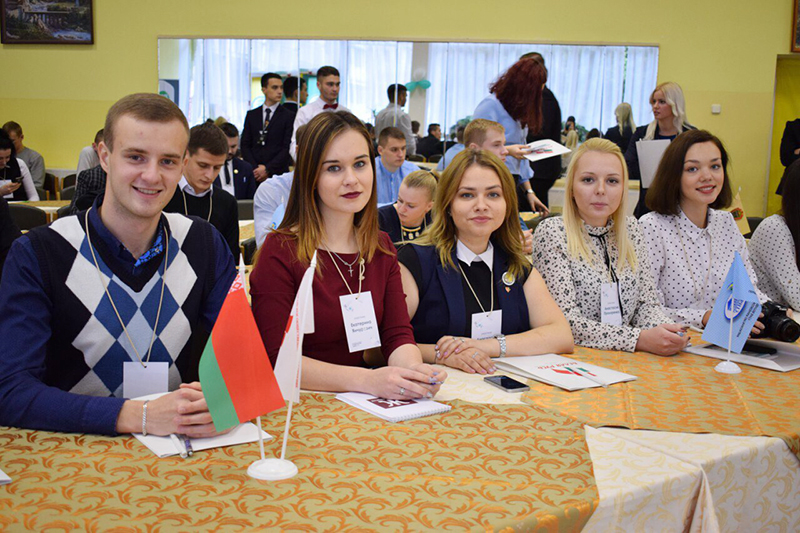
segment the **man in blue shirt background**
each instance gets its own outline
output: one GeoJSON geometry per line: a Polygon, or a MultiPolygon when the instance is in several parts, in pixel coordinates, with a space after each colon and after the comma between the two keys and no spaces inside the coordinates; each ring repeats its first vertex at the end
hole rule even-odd
{"type": "Polygon", "coordinates": [[[400,129],[393,127],[389,127],[382,130],[378,141],[378,156],[375,161],[378,197],[378,206],[392,203],[396,201],[400,186],[405,176],[414,171],[419,170],[418,166],[405,160],[406,154],[406,137],[400,129]]]}

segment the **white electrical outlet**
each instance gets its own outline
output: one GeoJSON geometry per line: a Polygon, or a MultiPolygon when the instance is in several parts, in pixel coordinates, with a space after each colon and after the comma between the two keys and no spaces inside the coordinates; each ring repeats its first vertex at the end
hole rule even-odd
{"type": "Polygon", "coordinates": [[[721,105],[719,104],[712,104],[711,109],[712,114],[720,114],[721,112],[721,105]]]}

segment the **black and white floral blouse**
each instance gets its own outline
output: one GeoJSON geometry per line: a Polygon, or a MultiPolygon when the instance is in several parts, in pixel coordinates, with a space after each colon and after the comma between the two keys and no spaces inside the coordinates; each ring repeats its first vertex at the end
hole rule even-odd
{"type": "Polygon", "coordinates": [[[658,325],[671,322],[660,306],[651,276],[647,250],[637,220],[631,216],[627,218],[628,237],[633,243],[638,262],[635,272],[627,264],[624,270],[616,273],[618,278],[622,308],[622,327],[601,322],[601,285],[612,281],[606,264],[602,241],[605,240],[611,264],[616,267],[618,255],[612,219],[605,227],[597,228],[584,224],[588,247],[593,253],[593,262],[587,263],[584,259],[571,257],[568,251],[563,219],[559,216],[543,220],[536,228],[533,245],[533,264],[543,277],[550,292],[570,323],[576,344],[597,349],[634,351],[640,332],[658,325]]]}

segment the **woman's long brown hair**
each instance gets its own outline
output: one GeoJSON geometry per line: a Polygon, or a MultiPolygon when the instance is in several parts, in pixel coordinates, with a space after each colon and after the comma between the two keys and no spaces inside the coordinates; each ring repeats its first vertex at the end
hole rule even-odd
{"type": "Polygon", "coordinates": [[[297,259],[303,264],[308,264],[324,238],[323,221],[319,207],[320,198],[317,192],[317,184],[326,153],[334,139],[343,133],[352,130],[362,135],[369,153],[373,177],[369,200],[363,209],[355,214],[354,223],[359,250],[366,261],[370,261],[377,251],[388,254],[393,253],[380,244],[377,210],[377,183],[374,164],[375,156],[371,138],[363,123],[353,114],[346,112],[326,112],[316,116],[307,124],[299,147],[294,176],[284,218],[276,232],[294,237],[297,241],[297,259]]]}

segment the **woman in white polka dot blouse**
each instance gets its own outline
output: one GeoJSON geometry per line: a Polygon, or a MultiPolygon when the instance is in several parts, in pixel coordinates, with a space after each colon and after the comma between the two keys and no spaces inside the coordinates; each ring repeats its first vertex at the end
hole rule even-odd
{"type": "Polygon", "coordinates": [[[800,242],[800,160],[793,163],[787,168],[783,178],[782,212],[767,218],[755,229],[749,244],[750,257],[754,268],[758,276],[758,286],[770,299],[800,311],[800,257],[798,253],[800,242]]]}
{"type": "MultiPolygon", "coordinates": [[[[649,252],[650,265],[659,298],[667,313],[673,320],[698,327],[705,327],[717,296],[733,260],[735,251],[740,253],[753,285],[757,287],[757,278],[750,263],[746,243],[730,213],[718,210],[731,204],[732,194],[727,170],[728,155],[720,140],[706,130],[694,130],[681,133],[666,150],[647,195],[646,202],[652,212],[639,219],[649,252]]],[[[757,290],[762,304],[767,298],[757,290]]],[[[756,322],[756,329],[762,328],[761,322],[756,322]]]]}
{"type": "Polygon", "coordinates": [[[564,216],[546,219],[539,224],[534,235],[534,265],[544,278],[550,292],[569,321],[576,344],[599,349],[649,352],[660,355],[672,355],[684,348],[687,339],[680,324],[672,324],[659,303],[650,273],[647,249],[636,218],[625,216],[625,203],[628,178],[626,165],[619,149],[612,141],[597,138],[586,141],[574,154],[567,173],[564,216]]]}

